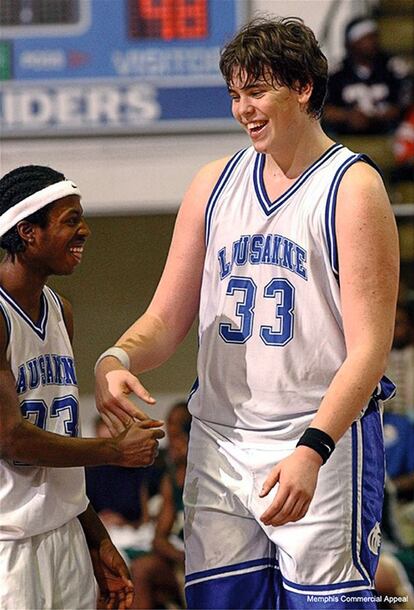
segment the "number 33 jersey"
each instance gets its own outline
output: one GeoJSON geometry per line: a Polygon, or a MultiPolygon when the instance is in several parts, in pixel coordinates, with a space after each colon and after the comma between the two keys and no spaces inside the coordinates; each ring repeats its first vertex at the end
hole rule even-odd
{"type": "MultiPolygon", "coordinates": [[[[42,292],[40,317],[37,323],[33,322],[6,291],[0,287],[0,312],[4,318],[8,335],[7,358],[16,381],[16,389],[23,417],[44,430],[67,436],[78,436],[78,389],[72,349],[65,324],[60,299],[46,286],[42,292]]],[[[84,468],[59,468],[39,467],[15,461],[0,460],[0,540],[9,540],[30,537],[59,527],[85,510],[88,503],[85,492],[84,468]]]]}
{"type": "Polygon", "coordinates": [[[250,148],[240,151],[228,162],[211,195],[206,210],[206,255],[200,303],[198,377],[189,403],[192,414],[207,422],[248,430],[272,430],[280,422],[302,414],[315,412],[333,377],[345,358],[345,348],[338,279],[338,265],[335,232],[335,209],[338,187],[345,171],[355,162],[367,159],[336,143],[304,172],[282,196],[272,202],[267,194],[263,177],[265,156],[250,148]]]}

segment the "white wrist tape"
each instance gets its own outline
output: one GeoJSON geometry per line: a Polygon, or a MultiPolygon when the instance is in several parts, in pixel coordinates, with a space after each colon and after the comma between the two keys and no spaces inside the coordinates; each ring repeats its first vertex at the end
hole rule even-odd
{"type": "Polygon", "coordinates": [[[130,370],[130,359],[127,352],[123,349],[115,346],[108,349],[101,354],[98,358],[95,364],[94,371],[96,375],[97,366],[104,358],[109,356],[114,357],[128,370],[130,370]]]}

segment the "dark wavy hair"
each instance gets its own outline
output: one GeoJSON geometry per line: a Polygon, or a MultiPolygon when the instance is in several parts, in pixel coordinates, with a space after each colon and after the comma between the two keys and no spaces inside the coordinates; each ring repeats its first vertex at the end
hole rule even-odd
{"type": "Polygon", "coordinates": [[[327,93],[328,73],[328,64],[311,29],[305,25],[301,19],[293,17],[271,19],[259,17],[246,24],[222,50],[219,64],[221,72],[229,88],[235,77],[243,81],[245,86],[258,80],[263,80],[277,86],[285,86],[298,92],[311,82],[313,90],[307,106],[308,113],[315,118],[320,118],[327,93]]]}
{"type": "MultiPolygon", "coordinates": [[[[0,215],[1,215],[27,197],[44,188],[50,185],[65,179],[64,174],[45,166],[29,165],[17,168],[4,175],[0,181],[0,215]]],[[[25,245],[18,232],[15,225],[0,238],[0,246],[8,252],[14,257],[16,253],[24,251],[25,245]]],[[[36,212],[28,216],[25,220],[42,227],[46,227],[48,220],[48,214],[51,204],[48,204],[36,212]]]]}

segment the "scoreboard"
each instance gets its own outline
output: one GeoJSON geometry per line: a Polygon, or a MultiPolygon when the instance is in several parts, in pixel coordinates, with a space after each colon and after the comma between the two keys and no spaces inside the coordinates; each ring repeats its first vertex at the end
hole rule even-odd
{"type": "Polygon", "coordinates": [[[129,13],[128,18],[130,35],[134,38],[155,38],[166,41],[177,39],[181,40],[204,39],[208,36],[208,0],[162,0],[158,2],[151,0],[129,0],[129,13]]]}
{"type": "Polygon", "coordinates": [[[4,137],[56,135],[188,132],[235,128],[230,113],[230,102],[218,66],[220,48],[248,18],[246,0],[0,0],[0,129],[4,137]]]}

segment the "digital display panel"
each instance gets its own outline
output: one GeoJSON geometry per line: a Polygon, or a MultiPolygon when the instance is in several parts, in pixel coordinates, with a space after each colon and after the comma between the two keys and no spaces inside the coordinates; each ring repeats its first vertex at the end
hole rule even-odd
{"type": "Polygon", "coordinates": [[[174,131],[209,131],[235,128],[230,111],[230,100],[218,67],[220,48],[248,18],[246,0],[0,0],[0,127],[3,137],[15,137],[43,135],[162,133],[174,131]]]}

